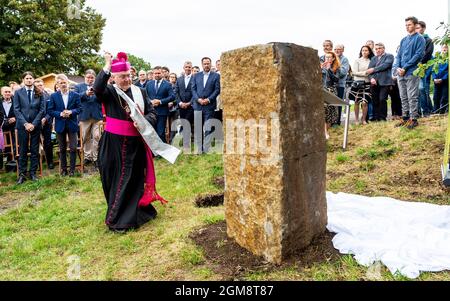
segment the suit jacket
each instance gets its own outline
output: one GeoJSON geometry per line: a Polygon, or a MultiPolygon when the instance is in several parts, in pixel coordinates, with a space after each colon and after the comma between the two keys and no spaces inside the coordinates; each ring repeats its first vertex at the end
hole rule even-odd
{"type": "Polygon", "coordinates": [[[388,86],[393,85],[392,74],[392,68],[394,61],[394,56],[391,54],[385,53],[378,62],[378,56],[373,56],[369,64],[369,69],[374,67],[374,73],[369,76],[369,80],[373,78],[377,81],[377,85],[382,86],[388,86]]]}
{"type": "Polygon", "coordinates": [[[33,93],[33,97],[31,105],[28,96],[25,86],[19,90],[15,92],[13,101],[14,111],[16,118],[16,128],[20,130],[24,130],[25,123],[29,123],[33,124],[35,128],[41,128],[41,121],[44,116],[45,112],[45,107],[46,103],[43,95],[39,96],[35,93],[33,93]]]}
{"type": "Polygon", "coordinates": [[[72,115],[68,118],[64,118],[59,115],[65,110],[64,102],[62,97],[62,93],[59,91],[52,94],[50,98],[49,108],[48,109],[50,116],[55,117],[55,131],[58,133],[62,133],[66,130],[72,133],[79,131],[78,122],[78,115],[82,112],[80,97],[78,93],[71,91],[69,93],[69,98],[68,102],[67,109],[72,111],[72,115]]]}
{"type": "Polygon", "coordinates": [[[46,125],[44,126],[47,126],[51,128],[53,127],[53,123],[54,119],[53,117],[49,115],[48,110],[48,108],[50,100],[50,96],[51,96],[48,92],[44,91],[43,90],[43,94],[45,102],[45,109],[44,116],[47,121],[46,125]]]}
{"type": "Polygon", "coordinates": [[[143,83],[145,84],[140,84],[142,83],[138,80],[133,84],[141,88],[145,89],[149,81],[147,80],[143,83]]]}
{"type": "Polygon", "coordinates": [[[160,99],[162,103],[156,107],[156,111],[158,116],[165,116],[169,114],[168,104],[176,99],[173,90],[173,88],[171,84],[165,80],[161,80],[158,91],[157,92],[155,86],[157,81],[152,80],[147,83],[146,89],[148,97],[151,101],[155,99],[160,99]]]}
{"type": "MultiPolygon", "coordinates": [[[[3,129],[3,125],[5,121],[5,113],[3,108],[3,104],[2,106],[2,110],[0,110],[0,123],[2,126],[2,131],[3,129]]],[[[10,111],[14,109],[12,107],[10,111]]],[[[2,101],[1,99],[0,97],[0,101],[1,101],[2,101]]],[[[2,104],[1,102],[0,103],[1,104],[2,104]]]]}
{"type": "Polygon", "coordinates": [[[97,99],[96,95],[91,96],[87,96],[86,91],[88,90],[88,86],[86,83],[82,83],[75,86],[75,92],[79,94],[80,98],[82,111],[79,116],[79,121],[86,121],[90,119],[98,120],[102,120],[103,118],[101,103],[97,99]]]}
{"type": "Polygon", "coordinates": [[[3,120],[2,128],[3,132],[12,131],[10,132],[14,131],[15,127],[16,127],[16,123],[9,124],[8,121],[8,119],[13,118],[15,118],[14,108],[13,104],[13,100],[11,100],[12,105],[10,109],[9,114],[6,114],[6,112],[4,108],[3,107],[3,99],[1,99],[0,103],[0,107],[1,115],[3,115],[3,120]]]}
{"type": "Polygon", "coordinates": [[[220,75],[217,73],[211,71],[205,86],[205,88],[203,83],[204,79],[204,73],[200,72],[195,75],[192,81],[192,103],[194,110],[199,111],[206,111],[210,112],[216,110],[216,101],[217,97],[220,93],[220,75]],[[199,98],[209,99],[210,103],[207,105],[203,106],[198,103],[199,98]]]}
{"type": "Polygon", "coordinates": [[[191,77],[186,88],[185,83],[185,77],[184,75],[180,77],[177,80],[175,87],[175,90],[176,102],[178,106],[180,102],[186,103],[190,103],[191,105],[188,109],[192,109],[192,88],[193,76],[191,76],[191,77]]]}

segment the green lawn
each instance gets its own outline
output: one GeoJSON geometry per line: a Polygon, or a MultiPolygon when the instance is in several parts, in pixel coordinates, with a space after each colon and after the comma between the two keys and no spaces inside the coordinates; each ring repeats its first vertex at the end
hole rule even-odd
{"type": "MultiPolygon", "coordinates": [[[[67,280],[72,267],[73,259],[80,260],[80,280],[219,280],[223,277],[214,270],[204,257],[203,251],[189,239],[189,235],[194,229],[224,220],[224,208],[195,208],[194,198],[201,194],[221,192],[213,183],[213,179],[223,175],[223,164],[221,155],[202,156],[182,156],[176,165],[171,165],[162,160],[156,162],[158,192],[170,202],[166,207],[157,204],[158,218],[138,230],[122,235],[109,232],[104,224],[106,208],[100,181],[98,175],[73,178],[62,178],[54,175],[46,177],[38,182],[15,186],[15,174],[0,174],[0,280],[67,280]]],[[[418,130],[394,129],[392,123],[374,124],[367,126],[352,126],[350,130],[350,143],[348,152],[341,151],[342,129],[332,129],[329,147],[327,180],[328,190],[336,192],[340,191],[368,195],[384,195],[406,200],[423,201],[439,204],[450,204],[449,192],[441,188],[439,167],[443,150],[446,122],[443,117],[424,120],[418,130]]],[[[339,259],[316,264],[302,269],[292,266],[268,271],[262,270],[245,274],[242,279],[255,280],[357,280],[364,279],[405,280],[404,276],[392,275],[384,268],[368,268],[359,266],[351,256],[344,256],[339,259]]],[[[420,280],[450,280],[450,272],[422,274],[420,280]]]]}

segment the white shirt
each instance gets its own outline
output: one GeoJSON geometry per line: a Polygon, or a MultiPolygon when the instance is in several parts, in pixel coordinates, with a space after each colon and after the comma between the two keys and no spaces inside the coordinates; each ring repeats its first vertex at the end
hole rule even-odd
{"type": "Polygon", "coordinates": [[[190,75],[184,76],[185,88],[187,89],[189,82],[191,78],[192,74],[190,75]]]}
{"type": "Polygon", "coordinates": [[[61,92],[65,108],[66,110],[68,106],[69,96],[69,92],[66,93],[68,94],[64,94],[63,92],[61,92]]]}
{"type": "Polygon", "coordinates": [[[362,81],[369,82],[369,77],[370,76],[366,75],[366,71],[369,69],[369,65],[371,60],[367,58],[362,57],[358,59],[354,62],[354,64],[352,70],[355,82],[356,81],[362,81]]]}
{"type": "Polygon", "coordinates": [[[5,118],[7,118],[7,117],[9,114],[10,110],[12,106],[12,102],[11,99],[8,103],[5,99],[2,104],[5,112],[6,114],[5,118]]]}
{"type": "Polygon", "coordinates": [[[204,86],[205,87],[210,74],[210,72],[207,73],[203,72],[204,78],[203,82],[204,86]]]}

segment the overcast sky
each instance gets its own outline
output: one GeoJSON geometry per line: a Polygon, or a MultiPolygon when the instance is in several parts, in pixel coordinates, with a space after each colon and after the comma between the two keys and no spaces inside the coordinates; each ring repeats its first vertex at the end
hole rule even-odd
{"type": "Polygon", "coordinates": [[[402,37],[406,35],[404,24],[405,17],[412,15],[427,23],[427,33],[433,38],[439,33],[435,29],[441,21],[448,22],[448,0],[384,0],[368,1],[346,0],[318,0],[307,3],[303,1],[285,0],[192,0],[147,1],[139,0],[87,0],[87,5],[95,9],[107,19],[103,34],[102,52],[106,50],[115,53],[123,51],[142,57],[153,65],[165,65],[177,73],[181,73],[183,61],[190,60],[196,65],[200,65],[201,57],[208,56],[215,60],[219,59],[222,52],[251,45],[273,42],[290,42],[314,48],[322,55],[322,43],[324,39],[331,39],[335,44],[340,43],[345,45],[345,55],[349,58],[351,65],[357,57],[361,46],[369,39],[385,43],[387,52],[394,53],[402,37]]]}

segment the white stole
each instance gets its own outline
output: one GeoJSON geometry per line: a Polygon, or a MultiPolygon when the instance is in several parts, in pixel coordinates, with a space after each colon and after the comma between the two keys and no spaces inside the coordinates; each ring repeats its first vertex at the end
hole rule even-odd
{"type": "Polygon", "coordinates": [[[124,99],[130,109],[130,116],[133,121],[137,123],[139,132],[143,138],[146,143],[150,148],[153,152],[159,155],[171,163],[174,164],[178,156],[182,152],[177,148],[163,142],[158,135],[151,124],[145,119],[144,115],[145,107],[144,100],[142,94],[141,89],[133,85],[131,86],[131,90],[134,100],[134,101],[123,91],[115,85],[113,85],[118,95],[124,99]]]}

